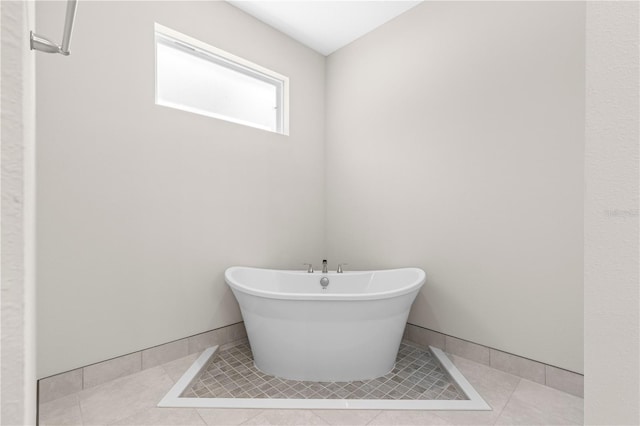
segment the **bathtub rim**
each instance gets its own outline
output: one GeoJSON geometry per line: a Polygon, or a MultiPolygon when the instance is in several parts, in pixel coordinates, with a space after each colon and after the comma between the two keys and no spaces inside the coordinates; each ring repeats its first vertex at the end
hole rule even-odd
{"type": "MultiPolygon", "coordinates": [[[[233,279],[232,274],[235,270],[244,269],[284,273],[294,275],[308,276],[309,275],[306,271],[263,268],[244,266],[233,266],[226,269],[224,275],[225,282],[234,290],[262,298],[280,300],[321,301],[347,301],[352,302],[372,300],[388,299],[398,297],[420,291],[426,280],[426,273],[421,268],[413,267],[359,271],[346,271],[339,275],[346,275],[367,274],[379,272],[388,272],[404,270],[412,270],[418,272],[418,278],[414,281],[407,285],[387,291],[371,293],[340,293],[324,294],[320,292],[314,293],[300,293],[278,292],[263,290],[259,290],[240,283],[233,279]]],[[[336,271],[325,273],[313,273],[319,279],[323,276],[328,276],[337,275],[336,271]]]]}

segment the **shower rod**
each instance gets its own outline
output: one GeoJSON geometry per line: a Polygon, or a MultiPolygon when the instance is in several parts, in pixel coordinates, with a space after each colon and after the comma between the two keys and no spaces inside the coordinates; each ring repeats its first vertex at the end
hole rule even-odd
{"type": "Polygon", "coordinates": [[[66,56],[69,56],[69,47],[75,14],[76,12],[77,0],[68,0],[67,5],[65,23],[63,35],[62,44],[59,45],[52,41],[31,31],[30,34],[30,50],[36,50],[48,53],[59,53],[66,56]]]}

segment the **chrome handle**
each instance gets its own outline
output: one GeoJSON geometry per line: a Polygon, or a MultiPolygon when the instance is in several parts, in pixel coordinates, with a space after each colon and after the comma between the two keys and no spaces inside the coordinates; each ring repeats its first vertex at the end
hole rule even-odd
{"type": "Polygon", "coordinates": [[[348,263],[341,263],[343,264],[338,264],[337,271],[337,273],[343,273],[343,268],[341,268],[345,265],[348,265],[348,263]]]}
{"type": "Polygon", "coordinates": [[[313,267],[311,263],[303,263],[303,265],[308,266],[307,271],[307,273],[312,273],[314,272],[313,267]]]}

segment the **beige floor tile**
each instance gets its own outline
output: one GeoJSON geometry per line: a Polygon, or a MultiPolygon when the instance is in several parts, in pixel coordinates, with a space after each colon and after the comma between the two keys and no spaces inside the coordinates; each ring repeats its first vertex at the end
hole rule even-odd
{"type": "Polygon", "coordinates": [[[45,403],[39,405],[39,424],[43,426],[48,425],[83,425],[77,393],[45,403]]]}
{"type": "Polygon", "coordinates": [[[40,405],[40,425],[47,425],[190,425],[361,425],[404,425],[501,424],[581,424],[583,419],[583,399],[578,397],[541,385],[454,355],[447,355],[494,410],[485,412],[473,411],[333,410],[194,409],[184,408],[156,408],[158,402],[200,355],[192,355],[49,402],[40,405]]]}
{"type": "Polygon", "coordinates": [[[162,367],[171,379],[176,383],[182,376],[197,359],[201,354],[198,352],[179,359],[162,364],[162,367]]]}
{"type": "Polygon", "coordinates": [[[486,388],[481,385],[474,385],[475,389],[492,408],[492,411],[433,411],[433,413],[447,421],[448,423],[458,425],[492,425],[498,418],[503,408],[507,403],[514,389],[500,388],[486,388]]]}
{"type": "Polygon", "coordinates": [[[540,408],[528,405],[516,399],[512,399],[503,410],[495,424],[498,425],[548,425],[573,425],[582,423],[576,423],[564,418],[553,415],[540,408]]]}
{"type": "Polygon", "coordinates": [[[155,407],[160,400],[174,384],[162,367],[159,366],[82,391],[79,395],[83,421],[85,425],[108,424],[126,418],[145,410],[155,407]]]}
{"type": "Polygon", "coordinates": [[[453,355],[448,355],[449,357],[459,370],[488,404],[492,407],[492,411],[434,411],[435,414],[452,424],[465,424],[484,425],[493,424],[498,418],[502,410],[506,405],[521,379],[515,376],[469,360],[453,355]]]}
{"type": "Polygon", "coordinates": [[[493,425],[499,416],[500,411],[433,411],[432,413],[447,422],[446,424],[455,425],[493,425]]]}
{"type": "Polygon", "coordinates": [[[151,408],[146,410],[111,424],[111,425],[128,426],[203,426],[205,423],[194,408],[151,408]]]}
{"type": "Polygon", "coordinates": [[[197,409],[198,412],[207,425],[223,425],[227,426],[234,425],[239,425],[265,411],[260,409],[197,409]]]}
{"type": "Polygon", "coordinates": [[[314,414],[311,410],[264,410],[263,412],[243,423],[243,425],[315,425],[327,425],[328,423],[318,416],[314,414]]]}
{"type": "Polygon", "coordinates": [[[549,415],[565,418],[575,423],[583,423],[584,401],[583,399],[558,390],[523,379],[522,379],[512,396],[512,400],[517,400],[527,405],[539,408],[549,415]]]}
{"type": "Polygon", "coordinates": [[[87,366],[83,368],[83,389],[85,389],[109,382],[118,378],[134,374],[142,370],[141,365],[141,352],[129,354],[87,366]]]}
{"type": "Polygon", "coordinates": [[[474,387],[481,396],[491,407],[493,412],[497,415],[506,405],[515,390],[516,386],[510,387],[503,387],[487,386],[483,384],[479,384],[474,387]]]}
{"type": "Polygon", "coordinates": [[[381,413],[381,410],[314,410],[314,413],[320,417],[330,425],[343,425],[347,426],[366,425],[376,416],[381,413]]]}
{"type": "Polygon", "coordinates": [[[384,410],[371,421],[368,425],[400,426],[436,425],[449,425],[450,423],[430,411],[416,411],[394,410],[384,410]]]}
{"type": "Polygon", "coordinates": [[[455,355],[447,354],[450,359],[458,369],[473,386],[483,386],[489,389],[499,388],[502,389],[514,390],[520,381],[519,377],[513,375],[455,355]]]}

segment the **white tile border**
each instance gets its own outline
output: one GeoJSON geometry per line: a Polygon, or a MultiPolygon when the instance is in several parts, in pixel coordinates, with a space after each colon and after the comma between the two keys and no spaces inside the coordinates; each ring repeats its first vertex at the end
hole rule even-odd
{"type": "Polygon", "coordinates": [[[158,404],[158,407],[201,408],[261,408],[284,409],[373,409],[396,410],[465,410],[482,411],[491,410],[491,408],[440,349],[429,346],[429,349],[470,400],[358,400],[336,399],[271,399],[257,398],[253,399],[237,398],[181,398],[180,396],[199,375],[209,362],[220,346],[215,346],[205,350],[192,366],[187,371],[158,404]]]}
{"type": "MultiPolygon", "coordinates": [[[[491,408],[484,400],[457,368],[449,359],[443,351],[430,345],[429,348],[433,354],[438,360],[442,366],[456,383],[469,399],[469,400],[461,402],[465,402],[472,403],[473,408],[459,408],[466,410],[492,410],[491,408]]],[[[458,401],[449,401],[453,403],[458,401]]]]}
{"type": "Polygon", "coordinates": [[[157,405],[159,407],[204,407],[201,405],[184,405],[180,404],[180,401],[185,400],[196,400],[200,398],[180,398],[180,396],[200,374],[206,367],[217,351],[220,345],[206,349],[176,383],[157,405]]]}

